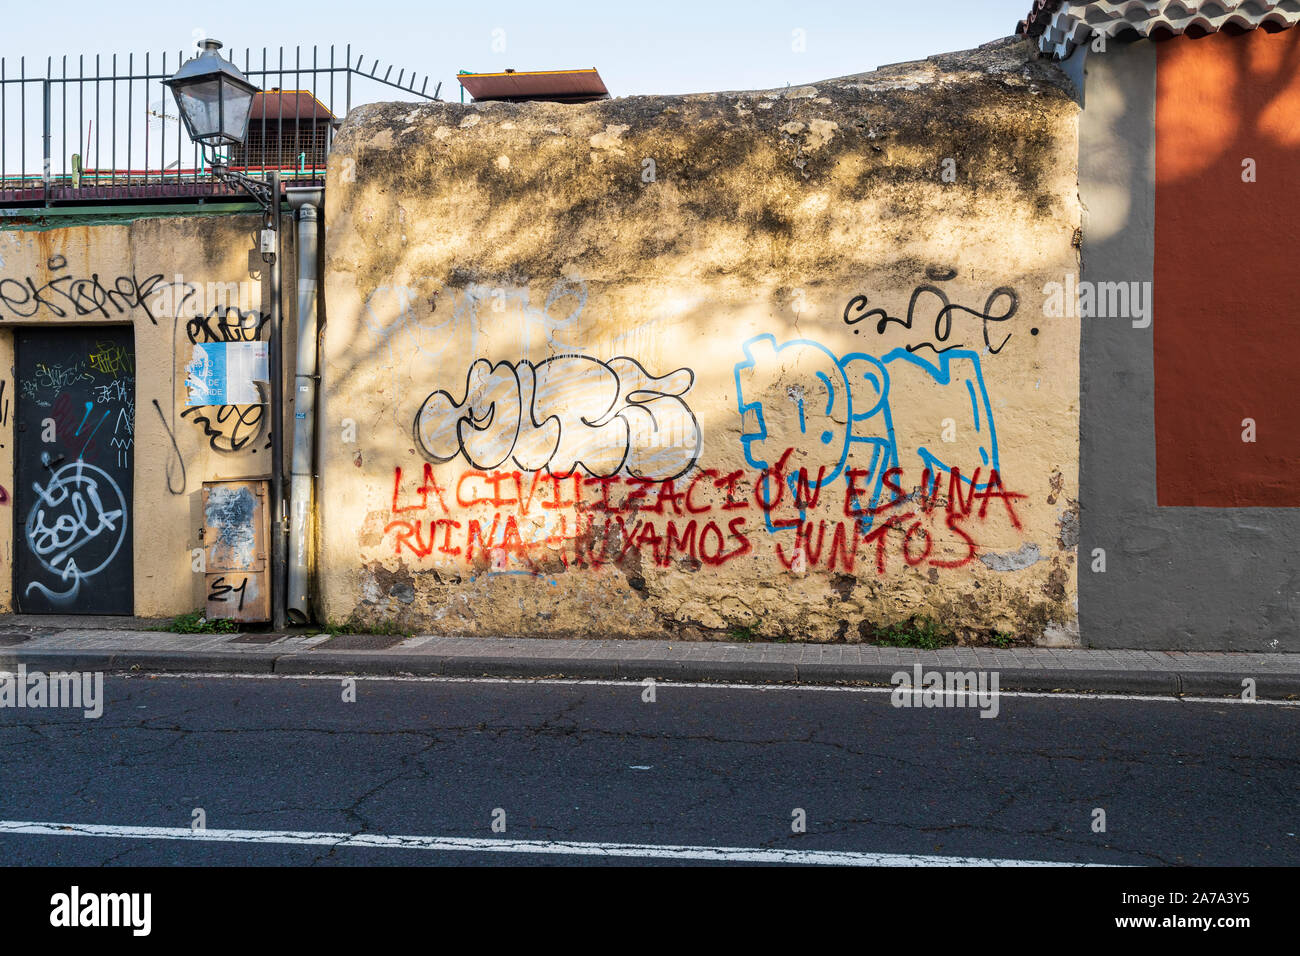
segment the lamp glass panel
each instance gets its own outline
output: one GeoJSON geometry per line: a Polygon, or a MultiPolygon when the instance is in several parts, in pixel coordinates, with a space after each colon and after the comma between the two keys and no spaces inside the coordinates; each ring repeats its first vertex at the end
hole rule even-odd
{"type": "Polygon", "coordinates": [[[191,133],[196,139],[209,137],[221,133],[220,110],[221,82],[217,77],[208,79],[197,80],[175,88],[179,106],[191,127],[191,133]]]}
{"type": "Polygon", "coordinates": [[[244,140],[254,95],[253,91],[248,90],[228,82],[223,85],[223,94],[225,99],[224,114],[225,126],[223,132],[230,141],[240,142],[244,140]]]}

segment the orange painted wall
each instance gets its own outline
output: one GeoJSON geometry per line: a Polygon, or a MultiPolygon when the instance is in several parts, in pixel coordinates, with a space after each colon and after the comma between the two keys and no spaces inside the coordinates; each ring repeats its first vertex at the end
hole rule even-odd
{"type": "Polygon", "coordinates": [[[1287,31],[1171,38],[1157,46],[1154,364],[1158,505],[1233,506],[1300,506],[1300,28],[1287,31]],[[1256,443],[1242,442],[1244,418],[1256,422],[1256,443]],[[1255,159],[1257,182],[1243,182],[1243,160],[1255,159]]]}

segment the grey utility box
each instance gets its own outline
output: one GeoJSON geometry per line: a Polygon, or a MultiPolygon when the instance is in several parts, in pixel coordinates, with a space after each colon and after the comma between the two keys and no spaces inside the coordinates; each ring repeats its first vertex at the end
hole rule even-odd
{"type": "Polygon", "coordinates": [[[271,618],[271,601],[269,547],[269,482],[265,480],[228,480],[203,482],[203,495],[206,598],[206,615],[208,619],[226,619],[243,622],[268,622],[271,618]]]}

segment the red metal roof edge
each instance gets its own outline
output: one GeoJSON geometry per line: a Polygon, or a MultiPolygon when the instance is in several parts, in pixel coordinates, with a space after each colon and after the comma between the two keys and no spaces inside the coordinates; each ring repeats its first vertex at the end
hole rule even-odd
{"type": "Polygon", "coordinates": [[[273,89],[261,91],[255,95],[250,111],[250,119],[261,118],[261,111],[273,96],[280,100],[281,105],[277,106],[272,103],[269,107],[271,111],[266,118],[303,119],[336,119],[331,111],[309,90],[278,90],[273,89]]]}
{"type": "Polygon", "coordinates": [[[570,70],[536,71],[510,71],[491,73],[462,73],[457,75],[458,82],[477,100],[497,98],[606,97],[610,93],[595,67],[570,70]]]}

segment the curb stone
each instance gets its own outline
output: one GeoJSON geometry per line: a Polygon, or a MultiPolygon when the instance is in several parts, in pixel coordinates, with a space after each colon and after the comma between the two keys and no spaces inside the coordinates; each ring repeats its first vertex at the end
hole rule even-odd
{"type": "MultiPolygon", "coordinates": [[[[31,670],[74,670],[122,673],[204,673],[301,675],[434,676],[509,678],[560,678],[641,681],[648,679],[667,681],[891,686],[894,673],[911,671],[916,662],[856,663],[644,658],[425,653],[400,651],[281,649],[268,645],[249,645],[247,650],[104,649],[44,648],[21,645],[0,648],[0,670],[13,670],[21,663],[31,670]]],[[[926,671],[997,672],[1000,691],[1092,693],[1241,698],[1243,678],[1253,678],[1258,700],[1300,699],[1300,672],[1252,671],[1243,664],[1241,672],[1176,669],[1036,667],[983,667],[969,663],[927,661],[921,664],[926,671]]]]}

